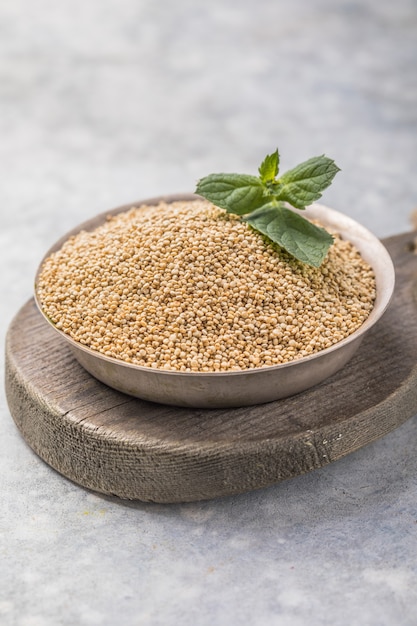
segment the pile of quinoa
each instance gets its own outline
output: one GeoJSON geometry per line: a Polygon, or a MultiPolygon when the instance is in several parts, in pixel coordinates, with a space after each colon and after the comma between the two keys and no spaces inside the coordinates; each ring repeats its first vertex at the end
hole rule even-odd
{"type": "Polygon", "coordinates": [[[37,280],[37,296],[44,312],[57,327],[76,341],[107,356],[145,367],[191,372],[233,371],[281,364],[318,352],[340,341],[359,328],[369,315],[375,300],[375,278],[372,270],[352,244],[334,233],[335,240],[321,268],[313,268],[298,261],[235,216],[226,213],[203,199],[135,208],[108,218],[106,222],[91,232],[82,231],[65,242],[61,249],[46,258],[37,280]]]}

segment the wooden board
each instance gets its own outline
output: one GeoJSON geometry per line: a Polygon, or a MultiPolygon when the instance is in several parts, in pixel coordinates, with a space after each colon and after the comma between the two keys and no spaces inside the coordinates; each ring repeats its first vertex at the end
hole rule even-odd
{"type": "Polygon", "coordinates": [[[40,316],[32,299],[20,310],[8,330],[6,349],[6,391],[11,413],[23,437],[39,456],[69,479],[92,490],[125,498],[161,502],[193,501],[234,494],[261,487],[319,468],[361,447],[391,431],[417,412],[417,327],[416,294],[417,260],[413,243],[417,233],[408,233],[385,241],[394,261],[397,280],[393,302],[384,316],[365,339],[353,360],[338,373],[317,387],[293,397],[264,405],[239,409],[194,410],[164,406],[135,399],[110,389],[90,376],[74,359],[68,347],[40,316]]]}

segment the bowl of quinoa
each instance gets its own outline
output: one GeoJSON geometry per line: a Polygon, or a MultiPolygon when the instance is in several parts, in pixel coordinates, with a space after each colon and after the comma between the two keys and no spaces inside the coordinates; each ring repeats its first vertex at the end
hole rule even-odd
{"type": "Polygon", "coordinates": [[[144,400],[173,405],[200,408],[237,407],[268,402],[299,393],[327,379],[345,365],[357,350],[365,333],[377,322],[389,304],[394,285],[394,267],[386,249],[374,235],[349,217],[316,203],[302,213],[329,230],[335,239],[323,264],[318,269],[300,262],[236,217],[193,194],[158,197],[116,209],[82,224],[59,240],[47,253],[38,270],[35,282],[35,299],[41,313],[72,350],[76,359],[90,374],[111,387],[144,400]]]}

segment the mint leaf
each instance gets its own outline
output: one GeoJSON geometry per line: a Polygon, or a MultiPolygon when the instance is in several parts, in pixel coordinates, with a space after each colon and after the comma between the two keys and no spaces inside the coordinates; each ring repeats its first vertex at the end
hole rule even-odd
{"type": "Polygon", "coordinates": [[[300,261],[316,267],[322,263],[333,240],[332,236],[324,229],[316,226],[297,213],[286,208],[286,203],[300,210],[320,198],[323,190],[329,186],[339,169],[333,160],[324,155],[311,158],[285,173],[277,179],[279,168],[279,154],[278,149],[273,153],[266,156],[258,169],[259,177],[241,174],[211,174],[198,182],[196,192],[217,206],[237,215],[244,216],[244,220],[254,228],[268,237],[300,261]]]}
{"type": "Polygon", "coordinates": [[[285,201],[297,208],[303,209],[308,205],[320,198],[323,190],[329,186],[337,172],[340,171],[332,159],[322,155],[323,156],[314,157],[302,163],[285,173],[272,185],[271,193],[278,201],[285,201]]]}
{"type": "Polygon", "coordinates": [[[267,155],[261,164],[258,170],[260,175],[261,181],[265,183],[275,180],[279,170],[279,154],[277,148],[276,152],[272,153],[271,155],[267,155]]]}
{"type": "Polygon", "coordinates": [[[300,261],[315,267],[319,267],[325,258],[329,249],[333,242],[333,237],[324,229],[313,224],[295,212],[282,206],[265,205],[244,219],[247,223],[283,248],[300,261]]]}
{"type": "Polygon", "coordinates": [[[237,215],[242,215],[251,212],[266,203],[264,186],[259,178],[254,176],[241,174],[211,174],[198,181],[196,189],[196,193],[207,199],[215,205],[237,215]]]}

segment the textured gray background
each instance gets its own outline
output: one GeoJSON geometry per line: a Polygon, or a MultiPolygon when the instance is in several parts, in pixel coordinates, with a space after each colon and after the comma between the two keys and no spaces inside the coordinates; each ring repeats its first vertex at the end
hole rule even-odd
{"type": "MultiPolygon", "coordinates": [[[[254,172],[265,153],[280,147],[283,169],[324,151],[343,169],[322,201],[354,217],[382,237],[410,229],[409,213],[417,206],[417,3],[413,0],[239,0],[173,0],[0,0],[0,253],[5,280],[0,301],[2,340],[11,318],[31,295],[34,272],[46,249],[69,228],[107,208],[163,193],[193,190],[196,179],[212,171],[254,172]]],[[[417,624],[417,421],[413,419],[387,437],[320,471],[247,495],[203,503],[169,506],[121,502],[89,493],[52,471],[30,451],[15,429],[2,392],[0,422],[0,623],[5,626],[142,625],[412,626],[417,624]]]]}

